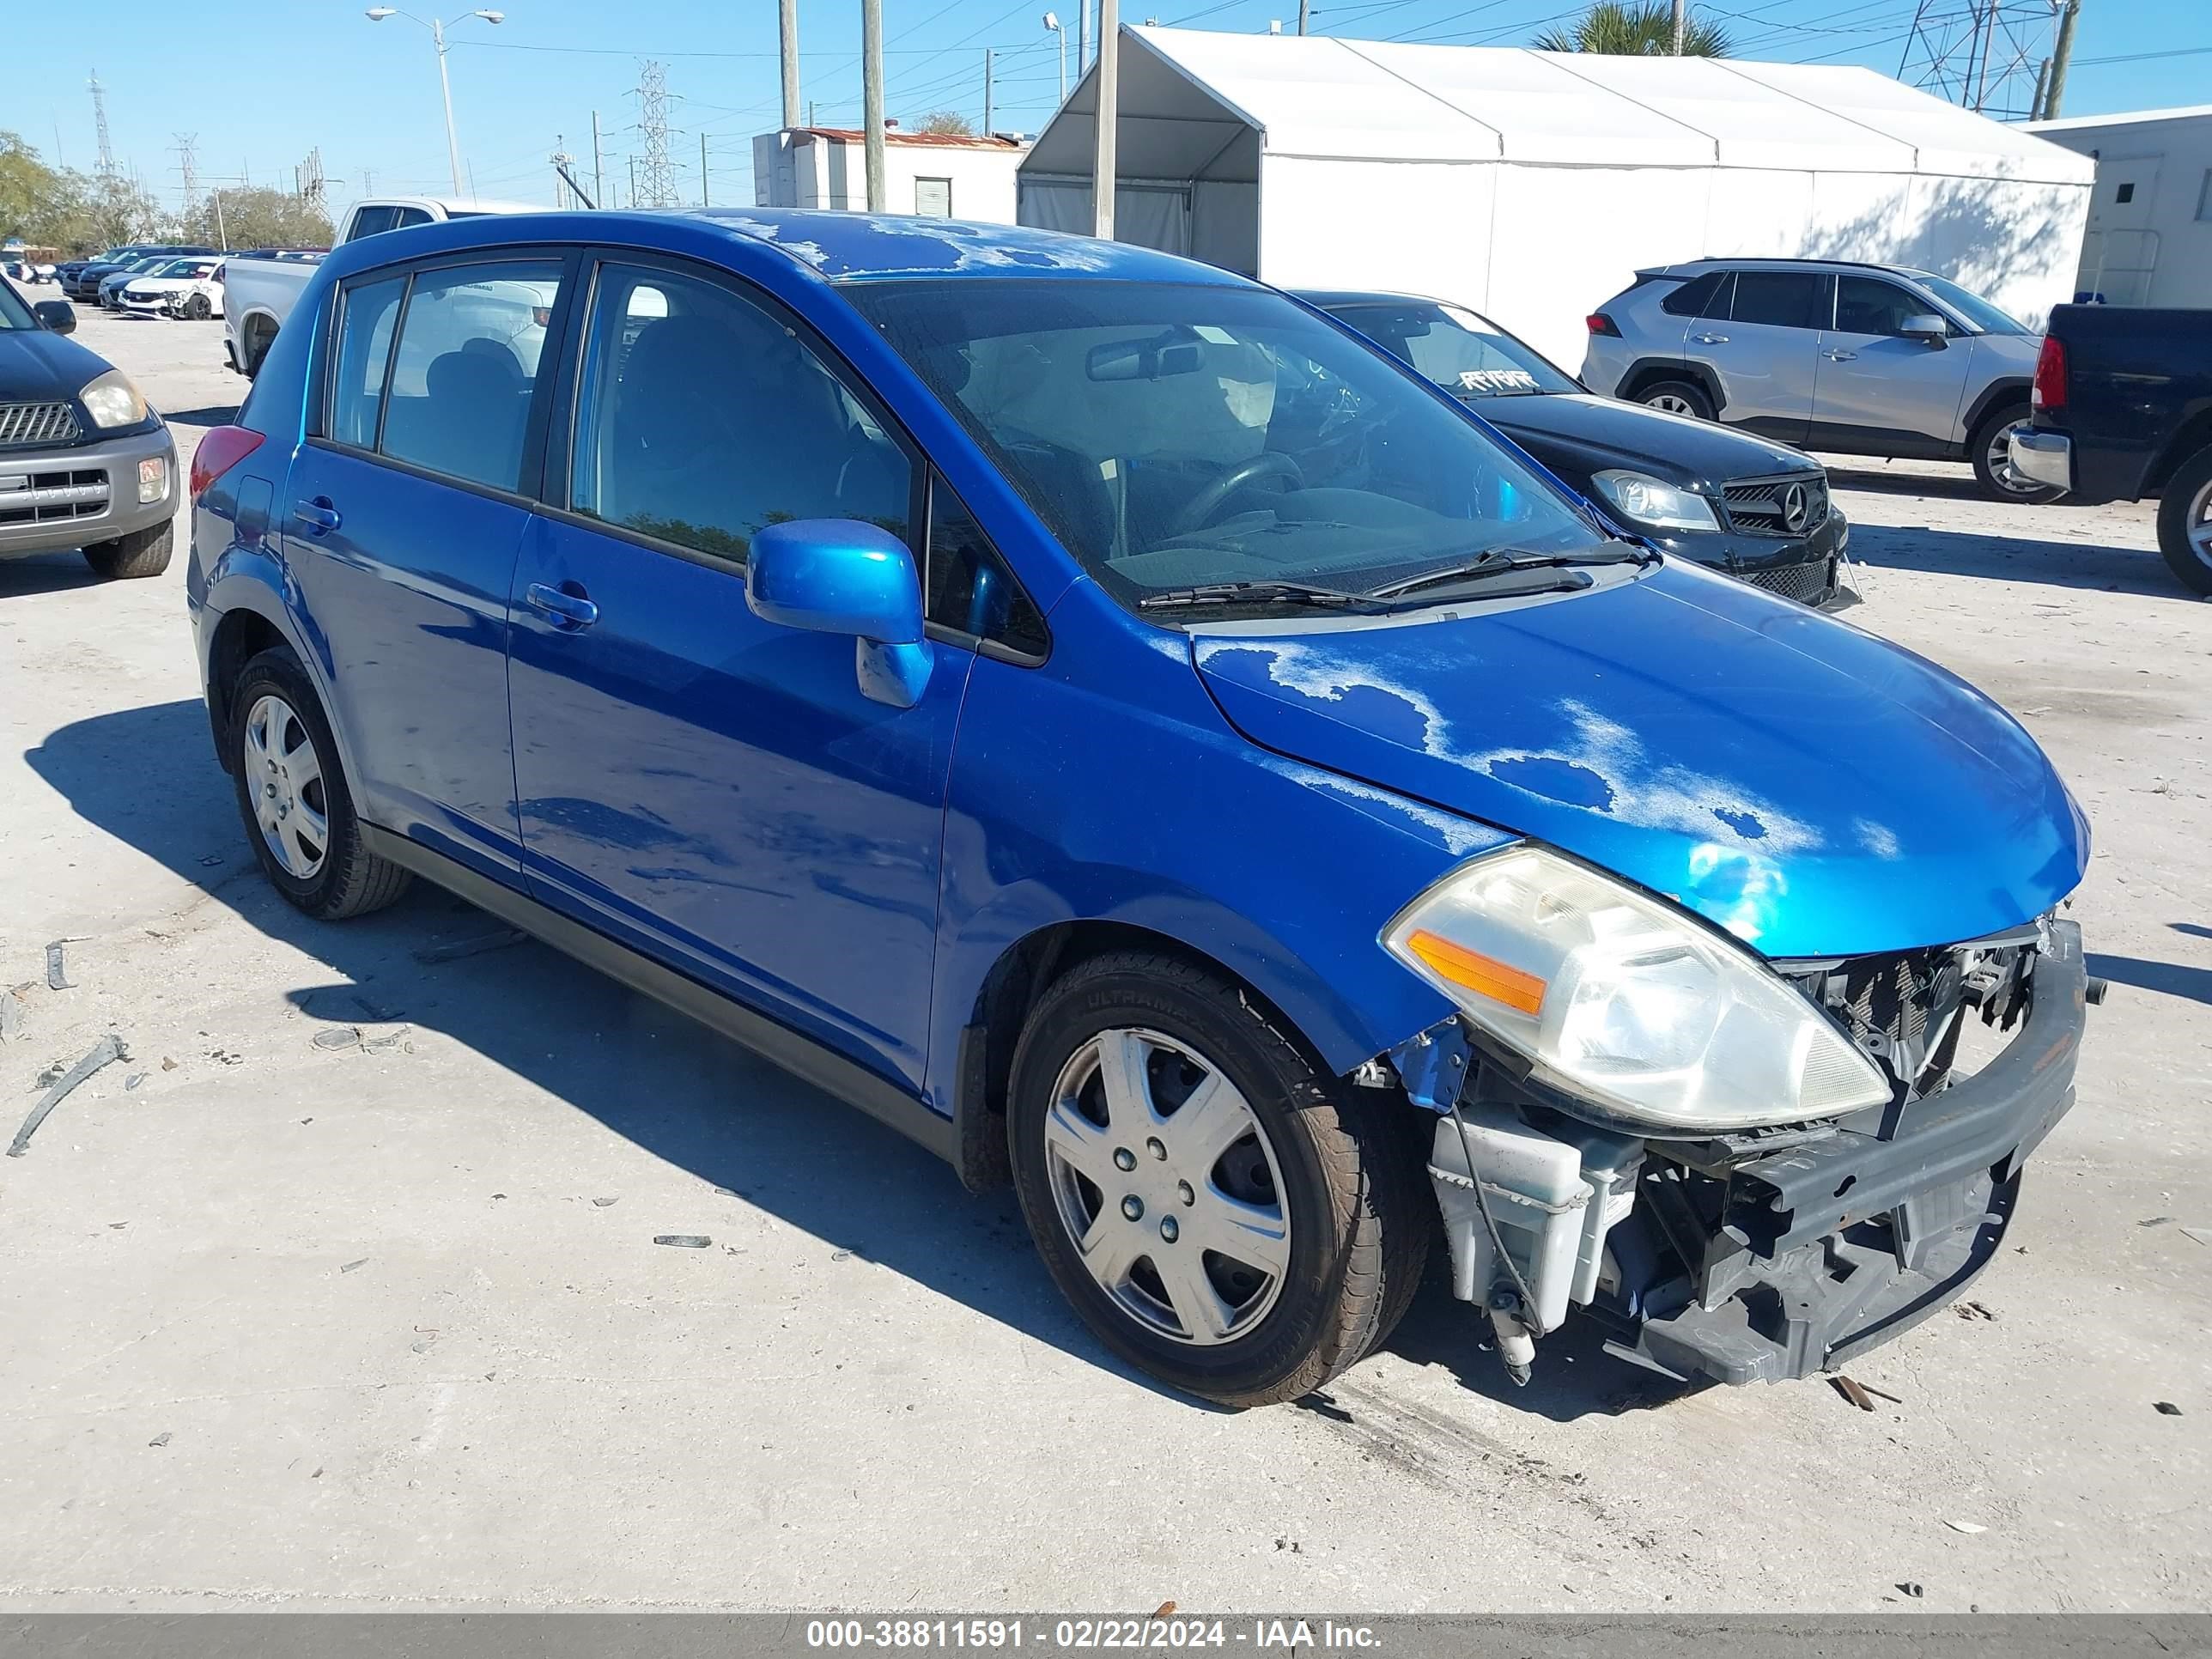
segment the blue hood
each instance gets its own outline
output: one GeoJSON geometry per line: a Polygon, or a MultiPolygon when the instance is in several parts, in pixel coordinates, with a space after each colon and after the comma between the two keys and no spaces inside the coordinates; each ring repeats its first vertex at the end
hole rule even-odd
{"type": "Polygon", "coordinates": [[[1929,661],[1832,619],[1673,562],[1642,580],[1557,602],[1376,626],[1335,623],[1258,635],[1241,628],[1192,635],[1195,666],[1230,720],[1263,746],[1549,843],[1681,902],[1771,957],[1856,955],[1959,942],[2019,924],[2047,910],[2078,884],[2088,854],[2088,826],[2036,743],[1996,702],[1929,661]]]}

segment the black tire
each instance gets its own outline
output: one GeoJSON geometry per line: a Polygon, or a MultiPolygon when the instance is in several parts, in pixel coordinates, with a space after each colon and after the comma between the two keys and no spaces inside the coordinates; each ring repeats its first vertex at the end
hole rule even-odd
{"type": "MultiPolygon", "coordinates": [[[[1329,1076],[1309,1052],[1238,987],[1201,966],[1170,954],[1129,951],[1090,959],[1050,986],[1032,1011],[1013,1058],[1007,1129],[1016,1189],[1048,1271],[1095,1334],[1124,1360],[1170,1385],[1232,1407],[1275,1404],[1304,1396],[1354,1364],[1387,1337],[1415,1291],[1437,1223],[1417,1135],[1422,1116],[1395,1091],[1363,1089],[1329,1076]],[[1270,1304],[1247,1331],[1197,1346],[1145,1323],[1113,1298],[1084,1264],[1061,1211],[1046,1151],[1046,1118],[1065,1067],[1095,1036],[1122,1027],[1152,1031],[1204,1058],[1242,1093],[1273,1152],[1288,1212],[1287,1264],[1270,1304]]],[[[1114,1200],[1101,1188],[1098,1209],[1114,1200]]]]}
{"type": "Polygon", "coordinates": [[[2031,414],[2028,406],[2024,404],[1996,409],[1984,417],[1969,438],[1968,454],[1981,492],[1989,499],[2027,504],[2041,504],[2057,501],[2065,491],[2025,478],[2018,486],[2005,482],[2010,471],[2008,459],[2002,463],[2004,471],[2001,473],[1990,451],[2013,427],[2027,421],[2031,414]]]}
{"type": "Polygon", "coordinates": [[[290,651],[276,647],[249,659],[229,692],[228,744],[238,802],[250,844],[273,887],[297,908],[319,920],[341,920],[382,908],[400,898],[410,883],[410,872],[367,851],[331,732],[314,688],[290,651]],[[293,874],[279,860],[257,818],[254,793],[263,781],[251,773],[246,733],[250,715],[264,697],[274,694],[290,708],[312,744],[320,766],[320,807],[329,831],[319,866],[306,879],[293,874]]]}
{"type": "Polygon", "coordinates": [[[1649,407],[1662,409],[1662,412],[1686,414],[1699,420],[1712,421],[1716,413],[1711,399],[1702,387],[1691,381],[1677,380],[1665,380],[1650,383],[1639,389],[1635,400],[1649,407]],[[1684,406],[1680,409],[1667,409],[1668,400],[1678,400],[1684,406]]]}
{"type": "Polygon", "coordinates": [[[164,573],[171,562],[173,538],[173,520],[165,521],[106,542],[85,546],[81,552],[94,574],[106,580],[133,580],[154,577],[164,573]]]}
{"type": "Polygon", "coordinates": [[[189,319],[196,321],[208,320],[211,315],[211,302],[205,294],[194,293],[188,299],[185,305],[185,314],[189,319]]]}
{"type": "Polygon", "coordinates": [[[2212,446],[2184,460],[2165,483],[2157,520],[2160,548],[2172,570],[2184,584],[2199,594],[2212,594],[2212,446]],[[2202,548],[2191,544],[2192,528],[2203,538],[2202,548]]]}

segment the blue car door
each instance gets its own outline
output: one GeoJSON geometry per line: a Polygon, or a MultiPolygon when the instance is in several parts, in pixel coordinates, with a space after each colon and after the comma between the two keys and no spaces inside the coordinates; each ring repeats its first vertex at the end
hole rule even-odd
{"type": "Polygon", "coordinates": [[[732,279],[649,263],[601,264],[574,357],[573,448],[549,459],[546,510],[532,526],[514,579],[510,689],[525,875],[532,893],[919,1093],[923,1085],[944,805],[956,723],[973,655],[941,644],[924,694],[912,708],[892,708],[860,695],[854,640],[769,624],[747,609],[743,565],[750,537],[769,523],[825,516],[870,520],[908,538],[921,498],[921,468],[791,318],[732,279]]]}
{"type": "Polygon", "coordinates": [[[356,806],[364,817],[487,872],[514,880],[520,862],[507,703],[507,596],[530,515],[544,420],[538,380],[550,321],[564,280],[561,258],[524,250],[400,271],[372,271],[341,289],[320,427],[295,458],[279,511],[289,568],[306,616],[334,619],[319,636],[334,726],[347,738],[356,806]]]}

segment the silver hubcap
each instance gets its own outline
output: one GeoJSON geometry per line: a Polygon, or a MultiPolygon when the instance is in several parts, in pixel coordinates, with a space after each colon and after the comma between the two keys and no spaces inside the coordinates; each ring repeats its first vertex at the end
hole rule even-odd
{"type": "Polygon", "coordinates": [[[2200,561],[2212,564],[2212,483],[2208,483],[2191,501],[2185,520],[2185,532],[2190,547],[2200,561]]]}
{"type": "Polygon", "coordinates": [[[321,869],[328,851],[327,803],[320,761],[304,723],[282,696],[264,695],[252,707],[245,721],[242,764],[258,823],[268,848],[288,873],[301,880],[312,879],[321,869]]]}
{"type": "Polygon", "coordinates": [[[1662,393],[1647,399],[1647,405],[1662,411],[1693,417],[1697,416],[1697,411],[1686,398],[1675,394],[1662,393]]]}
{"type": "Polygon", "coordinates": [[[1152,1331],[1202,1346],[1241,1337],[1264,1318],[1278,1297],[1289,1262],[1289,1218],[1277,1158],[1249,1103],[1217,1066],[1173,1039],[1152,1030],[1123,1027],[1100,1033],[1072,1055],[1056,1083],[1044,1128],[1048,1173],[1060,1221],[1087,1270],[1121,1310],[1152,1331]]]}

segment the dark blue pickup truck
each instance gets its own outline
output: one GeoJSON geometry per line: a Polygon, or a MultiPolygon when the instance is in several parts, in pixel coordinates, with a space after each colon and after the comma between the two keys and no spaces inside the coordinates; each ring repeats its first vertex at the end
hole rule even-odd
{"type": "Polygon", "coordinates": [[[2158,531],[2160,550],[2179,579],[2198,593],[2212,594],[2212,311],[2067,305],[2054,309],[2033,380],[2032,422],[2012,434],[2012,464],[2033,478],[2067,489],[2081,505],[2160,496],[2158,531]]]}

